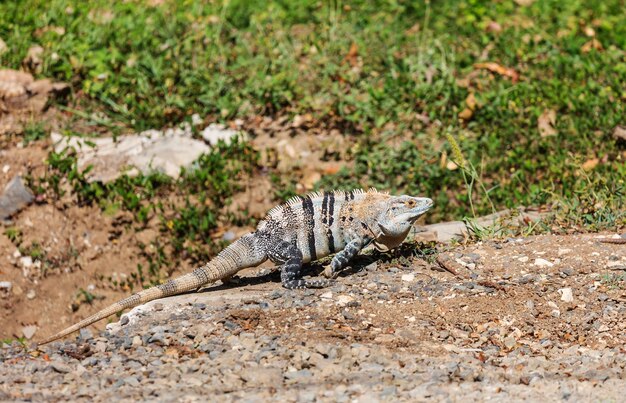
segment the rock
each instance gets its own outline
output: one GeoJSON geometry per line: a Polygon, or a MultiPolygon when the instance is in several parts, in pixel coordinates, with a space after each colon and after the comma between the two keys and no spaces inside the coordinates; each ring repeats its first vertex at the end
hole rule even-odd
{"type": "Polygon", "coordinates": [[[20,176],[15,176],[7,185],[4,190],[2,195],[0,197],[0,221],[8,219],[14,214],[32,202],[34,198],[32,191],[25,186],[20,176]]]}
{"type": "Polygon", "coordinates": [[[36,293],[35,290],[31,289],[27,292],[26,296],[30,301],[36,297],[36,293]]]}
{"type": "Polygon", "coordinates": [[[509,337],[511,336],[504,338],[504,344],[509,350],[513,349],[516,345],[517,343],[514,337],[509,337]]]}
{"type": "Polygon", "coordinates": [[[567,248],[559,248],[558,251],[558,255],[559,257],[567,254],[569,254],[574,250],[567,248]]]}
{"type": "Polygon", "coordinates": [[[132,387],[136,387],[139,386],[139,382],[136,377],[132,376],[128,376],[130,377],[126,377],[123,379],[124,383],[132,387]]]}
{"type": "Polygon", "coordinates": [[[271,387],[275,387],[282,384],[283,379],[283,375],[281,370],[277,368],[268,368],[258,367],[256,368],[246,368],[242,370],[240,375],[241,379],[247,383],[260,386],[271,387]]]}
{"type": "Polygon", "coordinates": [[[50,365],[54,371],[61,373],[68,373],[72,371],[72,369],[66,364],[58,361],[54,361],[50,363],[50,365]]]}
{"type": "Polygon", "coordinates": [[[173,178],[179,178],[181,167],[192,169],[192,164],[202,154],[207,152],[211,149],[203,142],[192,138],[191,127],[167,129],[163,131],[149,130],[134,135],[120,136],[115,142],[113,138],[107,137],[84,139],[76,137],[66,137],[54,132],[50,135],[55,146],[55,151],[59,152],[70,147],[76,149],[78,160],[78,168],[82,170],[91,164],[93,168],[87,175],[87,180],[91,182],[100,181],[105,183],[110,182],[124,174],[134,176],[141,172],[145,174],[156,171],[163,173],[173,178]]]}
{"type": "Polygon", "coordinates": [[[36,332],[38,328],[37,326],[33,325],[30,325],[22,327],[22,333],[26,339],[30,340],[34,335],[36,332]]]}
{"type": "Polygon", "coordinates": [[[142,346],[143,343],[141,338],[139,335],[135,335],[132,340],[132,345],[133,347],[137,347],[142,346]]]}
{"type": "Polygon", "coordinates": [[[10,291],[12,287],[12,283],[8,281],[0,281],[0,290],[10,291]]]}
{"type": "MultiPolygon", "coordinates": [[[[613,132],[613,137],[617,140],[626,141],[626,126],[616,126],[613,132]]],[[[1,50],[0,52],[1,54],[1,50]]]]}
{"type": "Polygon", "coordinates": [[[218,124],[209,124],[201,133],[202,138],[208,143],[212,146],[216,146],[220,140],[225,142],[227,145],[231,142],[233,138],[237,136],[239,133],[238,131],[226,128],[224,125],[218,124]]]}
{"type": "Polygon", "coordinates": [[[401,280],[405,282],[413,282],[415,279],[415,275],[411,273],[409,274],[404,274],[401,276],[401,280]]]}
{"type": "Polygon", "coordinates": [[[33,265],[33,261],[31,256],[23,256],[18,259],[19,266],[22,268],[27,269],[28,269],[32,267],[33,265]]]}
{"type": "Polygon", "coordinates": [[[25,58],[22,62],[22,65],[27,68],[31,72],[37,74],[41,72],[43,61],[44,48],[38,45],[34,45],[28,49],[27,54],[25,58]]]}
{"type": "Polygon", "coordinates": [[[354,298],[348,295],[338,295],[336,299],[336,304],[342,307],[348,306],[354,302],[355,302],[354,298]]]}
{"type": "Polygon", "coordinates": [[[284,375],[285,378],[292,381],[300,382],[304,382],[313,375],[311,371],[307,369],[301,369],[303,370],[299,370],[291,372],[286,372],[284,375]]]}
{"type": "Polygon", "coordinates": [[[319,296],[323,300],[332,300],[333,298],[333,293],[332,291],[328,291],[319,296]]]}
{"type": "Polygon", "coordinates": [[[106,343],[102,341],[99,341],[96,343],[95,350],[98,352],[104,353],[105,352],[107,348],[107,344],[106,343]]]}
{"type": "Polygon", "coordinates": [[[570,288],[563,288],[558,290],[561,296],[561,300],[565,302],[573,302],[574,299],[572,289],[570,288]]]}
{"type": "Polygon", "coordinates": [[[79,330],[79,336],[81,340],[86,341],[93,339],[93,335],[91,331],[92,330],[86,329],[88,328],[84,328],[79,330]]]}
{"type": "Polygon", "coordinates": [[[540,258],[536,258],[538,259],[535,259],[534,264],[535,266],[543,268],[552,267],[554,266],[554,264],[545,259],[540,258]]]}

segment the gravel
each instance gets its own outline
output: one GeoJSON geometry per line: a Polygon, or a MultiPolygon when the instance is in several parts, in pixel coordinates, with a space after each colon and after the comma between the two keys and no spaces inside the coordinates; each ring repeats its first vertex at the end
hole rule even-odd
{"type": "Polygon", "coordinates": [[[459,276],[439,271],[417,258],[407,267],[405,258],[367,266],[364,275],[343,274],[331,288],[317,290],[284,291],[277,282],[238,291],[247,296],[215,304],[211,291],[199,294],[163,300],[145,316],[97,336],[85,328],[73,339],[34,350],[15,342],[0,347],[0,400],[126,400],[191,401],[218,398],[225,400],[349,401],[444,400],[541,400],[620,400],[626,387],[626,338],[624,290],[603,282],[601,273],[588,269],[589,263],[582,258],[597,250],[597,266],[602,268],[608,258],[626,261],[626,248],[612,247],[613,254],[595,244],[582,248],[562,241],[550,243],[537,236],[528,242],[459,246],[451,253],[459,276]],[[537,258],[552,262],[539,268],[537,258]],[[479,285],[486,279],[499,288],[479,285]],[[532,256],[527,261],[519,262],[519,256],[532,256]],[[540,258],[534,256],[537,250],[544,252],[540,258]]]}

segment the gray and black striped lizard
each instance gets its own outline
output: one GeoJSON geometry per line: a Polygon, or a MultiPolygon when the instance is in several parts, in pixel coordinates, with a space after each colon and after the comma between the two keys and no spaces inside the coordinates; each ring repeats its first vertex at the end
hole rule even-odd
{"type": "Polygon", "coordinates": [[[245,235],[227,247],[208,263],[190,273],[168,281],[164,284],[140,291],[106,308],[70,327],[40,342],[39,346],[51,342],[120,311],[160,298],[194,290],[211,283],[229,278],[242,269],[257,266],[268,259],[280,266],[282,286],[289,289],[326,286],[330,280],[306,280],[301,277],[303,264],[334,254],[332,261],[323,273],[332,279],[362,248],[372,243],[377,247],[391,249],[398,246],[403,242],[417,218],[430,209],[434,202],[428,198],[405,196],[393,196],[373,189],[368,191],[358,190],[349,191],[319,192],[293,198],[287,202],[270,210],[254,231],[245,235]]]}

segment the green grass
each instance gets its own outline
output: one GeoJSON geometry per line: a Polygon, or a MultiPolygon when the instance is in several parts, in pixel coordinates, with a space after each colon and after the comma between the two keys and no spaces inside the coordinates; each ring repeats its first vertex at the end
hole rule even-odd
{"type": "MultiPolygon", "coordinates": [[[[219,121],[256,114],[279,116],[311,113],[316,120],[338,127],[357,140],[351,167],[322,179],[317,187],[338,188],[373,186],[395,192],[430,195],[437,205],[428,218],[431,222],[484,214],[496,209],[526,205],[555,207],[557,226],[570,224],[594,230],[626,225],[624,197],[626,148],[611,137],[614,126],[625,123],[626,109],[626,8],[621,0],[558,1],[540,0],[525,8],[511,0],[493,1],[274,1],[268,2],[236,0],[227,2],[171,1],[153,8],[142,1],[114,2],[94,1],[30,0],[0,3],[0,36],[11,49],[0,56],[1,65],[18,69],[30,45],[38,44],[46,49],[40,75],[72,83],[74,98],[68,110],[77,110],[80,116],[97,116],[92,123],[110,129],[136,130],[177,124],[195,112],[219,121]],[[448,169],[454,152],[445,135],[452,135],[472,169],[470,177],[464,169],[448,169]],[[555,111],[554,136],[541,137],[537,122],[546,109],[555,111]],[[479,62],[494,62],[518,72],[519,81],[473,66],[479,62]],[[470,91],[477,103],[470,119],[460,119],[470,91]],[[598,158],[599,162],[592,170],[582,170],[584,162],[598,158]],[[592,32],[602,49],[589,49],[592,32]],[[500,33],[486,29],[496,23],[501,27],[500,33]],[[62,35],[49,27],[63,27],[62,35]]],[[[134,210],[151,196],[150,183],[131,181],[119,191],[77,187],[89,199],[105,200],[112,210],[118,207],[134,210]],[[134,194],[141,188],[139,200],[123,193],[134,194]]],[[[180,216],[185,223],[171,227],[174,234],[191,231],[194,243],[215,227],[211,217],[198,222],[206,198],[193,196],[180,216]]],[[[210,203],[227,200],[232,184],[210,160],[207,177],[189,177],[180,186],[211,186],[210,203]]],[[[279,179],[276,195],[287,195],[294,186],[279,179]]],[[[40,139],[41,133],[34,127],[27,136],[40,139]]]]}

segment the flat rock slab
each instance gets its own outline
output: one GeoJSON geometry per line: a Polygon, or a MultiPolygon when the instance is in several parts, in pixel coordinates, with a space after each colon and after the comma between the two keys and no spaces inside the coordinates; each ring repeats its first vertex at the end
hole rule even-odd
{"type": "Polygon", "coordinates": [[[22,71],[7,69],[0,69],[0,134],[21,132],[24,123],[33,119],[33,117],[43,112],[50,96],[62,95],[69,93],[69,85],[62,83],[55,83],[48,79],[35,80],[33,76],[29,73],[22,71]]]}
{"type": "Polygon", "coordinates": [[[152,312],[159,311],[174,312],[179,311],[191,305],[202,304],[211,307],[224,307],[227,303],[238,304],[245,300],[250,300],[263,297],[265,290],[260,290],[256,286],[254,290],[247,288],[233,288],[212,287],[205,288],[198,292],[193,292],[160,299],[154,300],[131,309],[128,313],[124,315],[127,318],[117,322],[111,323],[107,325],[107,330],[113,334],[117,332],[127,325],[133,325],[152,312]]]}
{"type": "Polygon", "coordinates": [[[8,184],[0,197],[0,220],[7,220],[14,214],[32,202],[34,198],[32,191],[25,186],[20,176],[15,176],[8,184]]]}
{"type": "MultiPolygon", "coordinates": [[[[421,242],[449,242],[453,240],[461,241],[469,237],[472,230],[464,221],[451,221],[442,223],[433,224],[420,228],[423,231],[414,233],[414,240],[421,242]]],[[[511,227],[512,226],[522,226],[529,222],[536,222],[547,215],[544,213],[527,210],[523,208],[515,210],[504,210],[499,212],[475,219],[473,222],[478,229],[484,229],[495,226],[511,227]]]]}
{"type": "MultiPolygon", "coordinates": [[[[51,137],[57,153],[70,147],[75,149],[78,155],[78,168],[84,170],[89,166],[93,166],[92,170],[87,174],[87,180],[91,182],[99,181],[105,183],[110,182],[124,174],[134,176],[140,173],[161,172],[173,178],[178,178],[182,167],[188,168],[192,167],[193,162],[203,154],[210,151],[210,146],[204,142],[193,138],[191,125],[183,125],[182,127],[163,130],[149,130],[133,135],[121,136],[116,140],[112,138],[91,138],[65,137],[57,133],[52,133],[51,137]]],[[[229,141],[239,133],[216,125],[210,125],[206,130],[211,129],[205,137],[210,144],[217,144],[218,140],[229,141]]]]}

